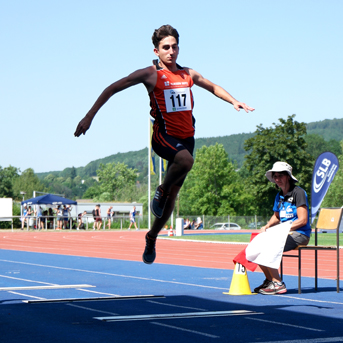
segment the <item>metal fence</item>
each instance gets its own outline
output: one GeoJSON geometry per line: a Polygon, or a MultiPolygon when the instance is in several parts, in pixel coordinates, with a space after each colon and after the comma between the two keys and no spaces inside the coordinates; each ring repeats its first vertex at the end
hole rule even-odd
{"type": "MultiPolygon", "coordinates": [[[[80,223],[77,217],[72,217],[70,216],[62,221],[62,227],[59,227],[57,217],[45,216],[35,217],[37,216],[30,216],[25,218],[24,225],[22,221],[24,217],[20,216],[12,216],[10,217],[6,217],[6,222],[10,222],[9,229],[21,229],[29,231],[30,230],[57,230],[61,229],[68,230],[90,230],[95,229],[95,222],[93,216],[86,216],[82,217],[82,223],[80,223]]],[[[111,229],[128,229],[130,224],[130,220],[129,216],[119,216],[111,217],[110,222],[107,216],[101,217],[101,222],[100,229],[103,230],[110,228],[111,229]]],[[[136,219],[137,228],[140,229],[142,221],[142,217],[141,219],[140,216],[136,219]]],[[[134,224],[131,228],[135,229],[134,224]]]]}
{"type": "MultiPolygon", "coordinates": [[[[195,215],[183,216],[183,220],[187,218],[191,221],[197,221],[199,216],[202,220],[204,229],[215,229],[220,227],[220,224],[236,224],[241,229],[257,229],[266,224],[269,218],[258,216],[217,216],[195,215]]],[[[59,229],[56,216],[43,216],[39,217],[33,216],[25,217],[24,226],[22,222],[23,216],[13,216],[11,217],[6,217],[6,221],[11,222],[9,229],[18,229],[22,228],[25,230],[55,230],[59,229]]],[[[70,230],[92,230],[95,228],[93,215],[87,215],[83,217],[81,226],[77,217],[69,216],[67,220],[63,220],[63,229],[70,230]]],[[[109,220],[107,216],[103,216],[100,227],[101,230],[112,229],[120,229],[118,230],[128,229],[130,224],[130,217],[123,215],[121,216],[114,216],[110,218],[110,227],[109,224],[109,220]]],[[[138,229],[148,229],[148,216],[137,215],[135,219],[138,229]]],[[[176,216],[174,216],[166,222],[165,228],[168,229],[171,227],[175,228],[175,224],[176,216]]],[[[132,225],[131,229],[135,229],[135,225],[132,225]]]]}
{"type": "Polygon", "coordinates": [[[191,215],[187,216],[183,216],[184,219],[188,218],[192,222],[197,220],[199,216],[202,220],[204,229],[215,229],[225,225],[222,224],[227,224],[226,227],[235,227],[231,224],[237,224],[238,227],[242,229],[257,229],[266,224],[270,218],[259,216],[218,216],[196,215],[191,215]]]}

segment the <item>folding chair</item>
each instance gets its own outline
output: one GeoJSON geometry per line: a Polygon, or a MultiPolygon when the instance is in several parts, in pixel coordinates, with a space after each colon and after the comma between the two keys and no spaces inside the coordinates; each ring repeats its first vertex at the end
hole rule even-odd
{"type": "Polygon", "coordinates": [[[292,251],[296,251],[299,254],[291,255],[287,254],[283,254],[281,261],[281,278],[283,275],[283,257],[289,257],[298,258],[298,294],[301,294],[301,252],[304,250],[315,250],[315,289],[317,292],[318,284],[318,250],[323,250],[327,251],[332,250],[336,250],[337,266],[337,294],[340,290],[339,283],[339,230],[341,221],[342,213],[342,208],[322,208],[319,213],[318,220],[315,229],[315,244],[310,246],[299,246],[292,251]],[[317,234],[318,230],[336,230],[336,245],[332,246],[324,246],[318,245],[318,238],[317,234]]]}

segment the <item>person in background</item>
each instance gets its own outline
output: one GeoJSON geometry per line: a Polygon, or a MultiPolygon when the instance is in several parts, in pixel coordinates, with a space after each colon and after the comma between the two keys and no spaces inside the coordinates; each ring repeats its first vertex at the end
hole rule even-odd
{"type": "Polygon", "coordinates": [[[53,228],[54,214],[53,210],[50,206],[49,208],[48,211],[48,228],[52,229],[53,228]]]}
{"type": "Polygon", "coordinates": [[[63,226],[63,213],[61,205],[58,205],[57,208],[55,208],[57,220],[57,225],[56,230],[61,230],[63,226]]]}
{"type": "Polygon", "coordinates": [[[68,224],[69,214],[71,210],[71,206],[69,205],[64,205],[62,210],[64,225],[64,229],[68,229],[68,224]]]}
{"type": "Polygon", "coordinates": [[[28,212],[27,210],[27,206],[28,205],[24,204],[23,212],[21,220],[22,221],[21,226],[21,230],[23,230],[25,226],[25,224],[27,221],[27,215],[28,217],[27,212],[28,212]]]}
{"type": "Polygon", "coordinates": [[[36,218],[36,228],[37,230],[44,229],[44,221],[42,217],[42,209],[40,205],[36,205],[36,210],[35,214],[36,218]]]}
{"type": "Polygon", "coordinates": [[[31,215],[35,212],[33,211],[31,206],[29,206],[27,212],[27,218],[29,227],[33,225],[32,222],[34,221],[31,219],[31,215]]]}
{"type": "Polygon", "coordinates": [[[197,217],[197,221],[194,227],[194,229],[198,230],[202,230],[203,228],[203,223],[201,217],[197,217]]]}
{"type": "Polygon", "coordinates": [[[184,222],[184,229],[191,229],[191,223],[188,217],[184,222]]]}
{"type": "MultiPolygon", "coordinates": [[[[97,206],[96,204],[95,211],[95,229],[100,230],[102,225],[102,221],[101,214],[100,204],[98,204],[97,206]]],[[[94,227],[93,228],[94,230],[94,227]]]]}
{"type": "Polygon", "coordinates": [[[47,222],[48,210],[44,209],[46,210],[42,211],[41,224],[41,229],[46,229],[44,228],[48,226],[46,224],[47,222]]]}
{"type": "Polygon", "coordinates": [[[130,230],[132,225],[133,223],[136,229],[137,231],[138,229],[135,221],[136,211],[136,207],[134,206],[132,210],[130,212],[130,224],[128,230],[130,230]]]}
{"type": "Polygon", "coordinates": [[[82,219],[85,215],[86,217],[87,211],[83,211],[83,213],[79,213],[78,216],[78,225],[77,230],[84,229],[85,229],[84,224],[82,219]]]}
{"type": "Polygon", "coordinates": [[[112,211],[111,211],[113,207],[111,205],[107,210],[107,218],[108,222],[107,226],[109,230],[111,229],[111,225],[112,211]]]}

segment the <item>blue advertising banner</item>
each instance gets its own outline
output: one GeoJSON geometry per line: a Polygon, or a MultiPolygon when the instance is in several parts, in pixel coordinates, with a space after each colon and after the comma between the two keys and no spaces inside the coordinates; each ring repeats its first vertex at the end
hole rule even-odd
{"type": "Polygon", "coordinates": [[[323,152],[317,159],[313,171],[312,181],[311,204],[311,223],[313,222],[323,200],[334,177],[339,167],[338,157],[333,152],[323,152]]]}

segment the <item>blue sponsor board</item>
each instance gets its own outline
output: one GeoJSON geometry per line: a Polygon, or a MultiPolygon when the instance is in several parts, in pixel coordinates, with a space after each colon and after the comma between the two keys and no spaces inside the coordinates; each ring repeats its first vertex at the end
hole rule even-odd
{"type": "Polygon", "coordinates": [[[339,167],[338,157],[333,152],[323,152],[317,159],[313,171],[312,182],[311,205],[311,223],[313,222],[322,202],[335,175],[339,167]]]}

